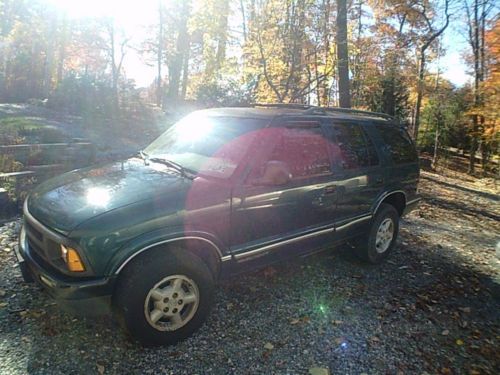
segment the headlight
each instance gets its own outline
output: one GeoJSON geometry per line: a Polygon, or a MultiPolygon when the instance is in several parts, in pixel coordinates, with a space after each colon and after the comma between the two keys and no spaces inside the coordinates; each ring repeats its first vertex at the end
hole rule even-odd
{"type": "Polygon", "coordinates": [[[69,270],[73,272],[84,272],[85,270],[83,263],[80,258],[77,251],[74,249],[61,244],[60,246],[61,248],[61,256],[62,258],[65,262],[69,270]]]}

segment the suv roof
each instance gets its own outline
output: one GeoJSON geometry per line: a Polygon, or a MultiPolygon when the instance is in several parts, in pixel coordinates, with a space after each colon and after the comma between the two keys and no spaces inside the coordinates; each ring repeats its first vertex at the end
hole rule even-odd
{"type": "Polygon", "coordinates": [[[376,120],[380,122],[396,124],[398,123],[397,119],[392,116],[382,113],[335,107],[322,107],[310,105],[294,104],[252,104],[244,107],[232,107],[208,109],[203,110],[211,115],[220,116],[247,117],[262,118],[267,118],[271,119],[280,116],[294,115],[295,116],[320,116],[344,119],[361,120],[376,120]]]}

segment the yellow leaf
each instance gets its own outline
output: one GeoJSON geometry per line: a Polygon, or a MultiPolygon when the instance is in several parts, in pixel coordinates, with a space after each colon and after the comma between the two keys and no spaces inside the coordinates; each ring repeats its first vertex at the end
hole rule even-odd
{"type": "Polygon", "coordinates": [[[274,345],[268,342],[268,343],[265,344],[264,347],[266,350],[270,350],[274,349],[274,345]]]}
{"type": "Polygon", "coordinates": [[[309,374],[312,375],[330,375],[330,373],[329,369],[325,368],[321,368],[315,367],[317,368],[310,368],[309,370],[309,374]]]}

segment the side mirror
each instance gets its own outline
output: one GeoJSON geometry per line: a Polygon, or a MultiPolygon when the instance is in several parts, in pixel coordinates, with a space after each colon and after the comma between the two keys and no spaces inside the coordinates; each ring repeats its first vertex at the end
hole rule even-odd
{"type": "Polygon", "coordinates": [[[253,186],[254,185],[281,186],[287,184],[291,180],[292,176],[289,169],[287,164],[282,161],[271,160],[266,163],[264,169],[263,176],[252,181],[253,186]]]}

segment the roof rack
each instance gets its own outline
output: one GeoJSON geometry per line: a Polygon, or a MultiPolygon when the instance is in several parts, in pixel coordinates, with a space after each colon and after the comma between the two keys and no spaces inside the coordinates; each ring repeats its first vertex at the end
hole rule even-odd
{"type": "Polygon", "coordinates": [[[350,114],[355,114],[376,117],[382,118],[388,120],[396,120],[395,117],[384,113],[353,109],[336,107],[323,107],[311,105],[291,103],[275,103],[277,104],[269,103],[254,103],[254,104],[249,105],[255,107],[282,108],[299,109],[305,110],[304,115],[323,114],[327,114],[327,112],[334,112],[350,114]]]}
{"type": "Polygon", "coordinates": [[[388,120],[395,120],[395,117],[384,113],[353,109],[337,107],[319,107],[313,106],[306,110],[305,114],[324,114],[328,112],[335,112],[352,114],[356,114],[382,118],[388,120]]]}
{"type": "Polygon", "coordinates": [[[250,104],[250,106],[257,107],[281,108],[300,109],[307,110],[313,108],[314,106],[302,104],[294,103],[252,103],[254,104],[250,104]]]}

